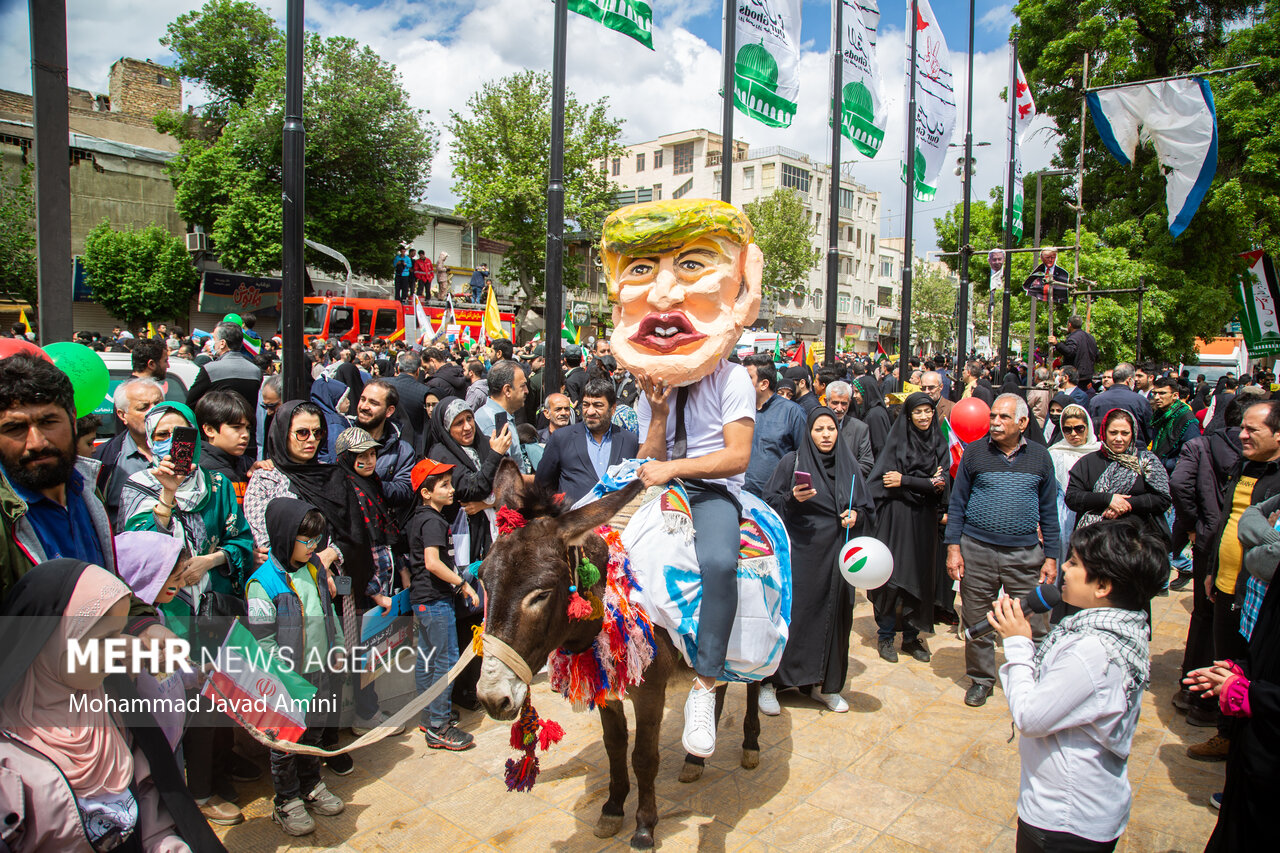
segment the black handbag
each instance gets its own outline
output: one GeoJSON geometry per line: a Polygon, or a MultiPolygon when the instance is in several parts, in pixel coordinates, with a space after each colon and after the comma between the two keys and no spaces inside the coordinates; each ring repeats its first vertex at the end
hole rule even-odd
{"type": "Polygon", "coordinates": [[[202,638],[215,644],[220,644],[236,619],[247,624],[247,602],[244,598],[229,594],[207,590],[202,593],[196,615],[196,629],[202,638]]]}

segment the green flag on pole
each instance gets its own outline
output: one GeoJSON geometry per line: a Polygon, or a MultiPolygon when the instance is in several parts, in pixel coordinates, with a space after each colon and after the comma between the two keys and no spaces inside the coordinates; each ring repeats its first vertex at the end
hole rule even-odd
{"type": "Polygon", "coordinates": [[[637,41],[653,51],[651,11],[650,4],[639,0],[568,0],[568,10],[590,18],[601,23],[606,27],[621,33],[637,41]]]}

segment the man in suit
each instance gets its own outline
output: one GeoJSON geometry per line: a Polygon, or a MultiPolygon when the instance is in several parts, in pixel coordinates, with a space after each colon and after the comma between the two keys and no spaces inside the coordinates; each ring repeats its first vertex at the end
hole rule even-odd
{"type": "Polygon", "coordinates": [[[944,379],[941,373],[936,371],[926,371],[921,378],[921,389],[935,401],[936,418],[940,421],[948,419],[954,404],[951,400],[946,398],[944,392],[944,379]]]}
{"type": "Polygon", "coordinates": [[[874,466],[874,456],[870,439],[870,431],[868,425],[849,412],[852,395],[852,385],[842,380],[837,380],[828,384],[826,389],[827,405],[838,418],[837,427],[846,444],[852,450],[864,476],[868,476],[874,466]]]}
{"type": "Polygon", "coordinates": [[[1112,369],[1114,384],[1105,391],[1093,397],[1089,405],[1089,410],[1096,429],[1100,429],[1103,416],[1112,408],[1123,408],[1134,416],[1136,424],[1136,439],[1139,447],[1145,447],[1150,443],[1153,433],[1151,426],[1152,410],[1146,397],[1133,390],[1134,365],[1121,362],[1112,369]]]}
{"type": "Polygon", "coordinates": [[[583,421],[555,430],[548,441],[536,474],[536,483],[564,492],[568,504],[574,503],[590,490],[611,465],[636,457],[639,449],[637,434],[611,423],[617,398],[612,382],[602,378],[594,378],[584,386],[581,404],[583,421]]]}

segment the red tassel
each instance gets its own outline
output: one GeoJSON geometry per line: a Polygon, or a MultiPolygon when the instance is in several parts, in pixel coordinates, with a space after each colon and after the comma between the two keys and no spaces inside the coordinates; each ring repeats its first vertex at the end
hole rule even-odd
{"type": "Polygon", "coordinates": [[[550,745],[557,743],[564,737],[564,730],[556,721],[546,720],[541,723],[541,731],[539,735],[539,746],[541,750],[546,751],[550,745]]]}
{"type": "Polygon", "coordinates": [[[535,782],[539,771],[538,758],[531,753],[519,759],[512,758],[507,760],[506,764],[505,781],[509,791],[518,791],[525,792],[530,791],[535,782]]]}
{"type": "Polygon", "coordinates": [[[591,604],[575,591],[570,596],[568,606],[568,615],[570,619],[578,620],[590,618],[592,611],[591,604]]]}
{"type": "Polygon", "coordinates": [[[497,511],[496,518],[496,522],[500,535],[505,535],[517,528],[523,528],[526,524],[526,520],[522,514],[518,511],[506,506],[502,506],[497,511]]]}

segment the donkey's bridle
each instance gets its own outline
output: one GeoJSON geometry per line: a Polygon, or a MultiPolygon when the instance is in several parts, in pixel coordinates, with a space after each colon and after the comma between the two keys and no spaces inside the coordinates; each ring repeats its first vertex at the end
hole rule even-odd
{"type": "Polygon", "coordinates": [[[484,655],[493,657],[505,664],[525,685],[530,685],[533,677],[532,670],[519,652],[495,635],[485,632],[482,637],[484,655]]]}

